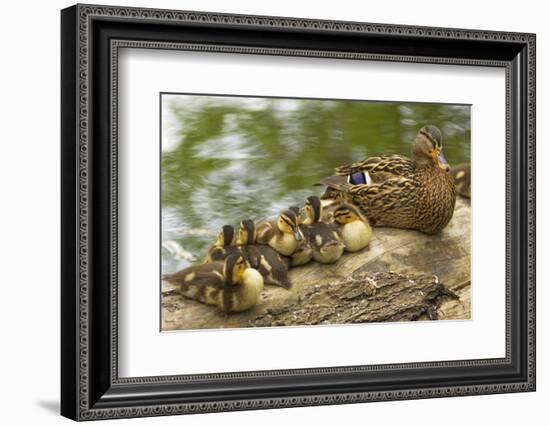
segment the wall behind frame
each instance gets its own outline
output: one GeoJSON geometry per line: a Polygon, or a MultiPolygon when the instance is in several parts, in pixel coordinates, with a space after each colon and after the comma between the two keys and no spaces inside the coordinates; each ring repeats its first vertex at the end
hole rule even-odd
{"type": "MultiPolygon", "coordinates": [[[[3,340],[0,367],[3,379],[0,393],[4,401],[2,415],[6,424],[68,424],[69,420],[59,417],[59,230],[59,117],[60,9],[72,5],[69,1],[53,0],[48,2],[31,1],[6,3],[1,11],[5,22],[0,26],[3,56],[0,72],[1,139],[0,172],[2,207],[0,214],[0,280],[1,284],[0,312],[3,340]]],[[[550,302],[550,292],[544,284],[550,281],[550,226],[541,218],[550,217],[550,204],[547,188],[550,184],[550,168],[546,166],[546,159],[550,158],[550,145],[540,142],[538,146],[538,283],[538,391],[534,393],[455,398],[218,414],[195,416],[128,420],[133,424],[216,425],[220,423],[245,425],[274,425],[307,423],[312,417],[320,425],[331,425],[358,419],[372,423],[422,425],[432,421],[448,426],[478,423],[480,416],[502,426],[519,424],[547,416],[546,404],[550,397],[550,369],[545,361],[549,356],[550,316],[547,307],[550,302]]],[[[550,139],[550,126],[540,118],[550,116],[550,95],[546,76],[550,74],[550,30],[547,25],[543,2],[528,0],[519,3],[506,0],[485,2],[466,0],[443,5],[440,1],[359,2],[352,0],[333,2],[283,0],[258,2],[250,0],[131,0],[102,0],[101,4],[243,13],[435,26],[533,32],[537,33],[538,142],[550,139]]],[[[101,424],[126,424],[126,419],[101,424]]]]}

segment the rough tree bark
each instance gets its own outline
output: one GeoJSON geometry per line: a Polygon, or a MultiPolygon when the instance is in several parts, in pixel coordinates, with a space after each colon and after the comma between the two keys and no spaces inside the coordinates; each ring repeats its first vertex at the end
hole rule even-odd
{"type": "Polygon", "coordinates": [[[312,324],[402,321],[432,319],[470,319],[470,201],[459,197],[452,220],[442,232],[435,236],[429,236],[416,231],[387,228],[374,228],[372,240],[367,248],[359,252],[345,255],[334,265],[323,265],[315,263],[292,269],[289,274],[294,287],[289,290],[274,286],[266,286],[257,306],[247,312],[225,315],[216,309],[182,297],[167,284],[163,282],[162,313],[162,330],[168,330],[312,324]]]}

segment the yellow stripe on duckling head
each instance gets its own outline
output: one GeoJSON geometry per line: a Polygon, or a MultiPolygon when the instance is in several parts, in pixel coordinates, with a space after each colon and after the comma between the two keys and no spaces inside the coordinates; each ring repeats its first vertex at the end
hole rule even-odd
{"type": "Polygon", "coordinates": [[[343,203],[334,210],[333,215],[334,221],[342,225],[352,222],[356,220],[360,220],[364,221],[366,220],[356,207],[346,203],[343,203]]]}
{"type": "Polygon", "coordinates": [[[322,212],[322,207],[321,200],[316,196],[311,196],[307,198],[306,205],[308,208],[310,216],[310,217],[314,223],[320,220],[322,212]]]}
{"type": "Polygon", "coordinates": [[[293,235],[296,241],[300,241],[303,239],[303,235],[298,225],[298,220],[296,214],[291,210],[284,210],[280,215],[277,223],[279,230],[285,233],[293,235]]]}

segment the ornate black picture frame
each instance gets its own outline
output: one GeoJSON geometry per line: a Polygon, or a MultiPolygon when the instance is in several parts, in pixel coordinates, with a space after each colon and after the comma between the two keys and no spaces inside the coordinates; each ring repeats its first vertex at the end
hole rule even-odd
{"type": "Polygon", "coordinates": [[[75,420],[83,420],[363,402],[528,391],[535,391],[535,35],[515,33],[284,18],[83,5],[76,5],[61,11],[62,83],[62,274],[61,293],[62,341],[61,414],[75,420]],[[117,49],[124,46],[153,49],[172,49],[370,60],[502,67],[506,72],[506,199],[506,354],[505,358],[368,366],[328,366],[324,368],[176,376],[119,378],[117,350],[117,128],[117,49]]]}

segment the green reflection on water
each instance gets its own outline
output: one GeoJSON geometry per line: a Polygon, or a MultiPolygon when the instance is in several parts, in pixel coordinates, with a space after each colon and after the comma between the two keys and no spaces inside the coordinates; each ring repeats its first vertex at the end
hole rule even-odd
{"type": "Polygon", "coordinates": [[[176,95],[163,95],[162,206],[163,271],[168,272],[187,266],[192,257],[200,261],[220,227],[226,223],[236,225],[240,220],[248,218],[258,220],[274,215],[291,205],[302,205],[306,196],[322,193],[322,187],[313,185],[331,173],[336,166],[376,155],[394,153],[409,155],[411,141],[420,127],[431,123],[442,129],[445,158],[452,165],[470,160],[470,107],[463,105],[292,99],[277,99],[176,95]],[[172,131],[166,131],[169,123],[172,131]]]}

